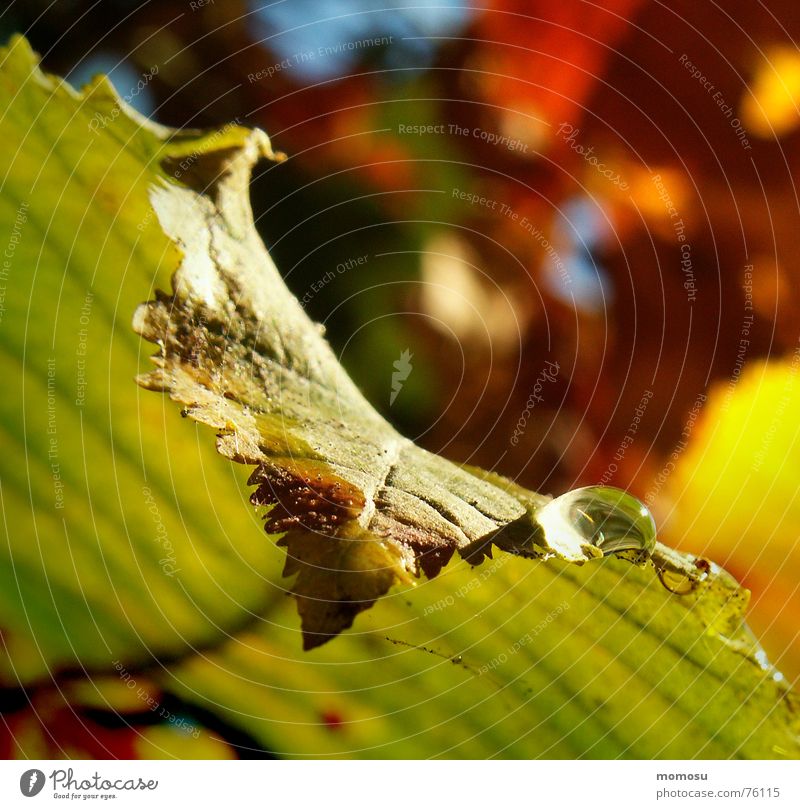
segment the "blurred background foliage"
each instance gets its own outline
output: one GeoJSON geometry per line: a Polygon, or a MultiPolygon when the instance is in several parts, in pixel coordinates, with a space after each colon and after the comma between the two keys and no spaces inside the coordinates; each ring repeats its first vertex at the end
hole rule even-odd
{"type": "Polygon", "coordinates": [[[326,330],[343,363],[378,408],[408,436],[451,459],[494,469],[537,491],[552,493],[599,481],[630,489],[650,504],[666,542],[718,560],[755,593],[750,620],[776,664],[792,678],[800,674],[797,634],[800,512],[797,366],[800,271],[796,253],[799,205],[795,179],[800,158],[800,6],[791,0],[700,2],[487,0],[476,9],[463,2],[397,2],[390,11],[370,0],[98,2],[29,0],[3,4],[0,35],[23,31],[43,57],[43,66],[78,86],[103,71],[137,109],[161,123],[177,127],[217,127],[231,120],[265,129],[288,160],[257,175],[251,191],[258,227],[289,286],[326,330]],[[557,362],[561,371],[542,393],[516,442],[511,441],[546,363],[557,362]],[[390,406],[393,365],[409,349],[413,370],[390,406]]]}

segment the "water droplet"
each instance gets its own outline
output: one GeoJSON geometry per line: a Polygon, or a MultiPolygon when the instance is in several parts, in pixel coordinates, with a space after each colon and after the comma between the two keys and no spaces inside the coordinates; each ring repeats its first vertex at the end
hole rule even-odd
{"type": "Polygon", "coordinates": [[[689,576],[676,571],[657,568],[657,575],[663,586],[670,592],[676,595],[689,595],[697,589],[698,583],[689,576]]]}
{"type": "Polygon", "coordinates": [[[675,559],[666,558],[662,553],[653,557],[653,562],[659,579],[664,587],[670,592],[676,595],[685,596],[696,592],[709,578],[712,574],[712,563],[703,557],[698,557],[694,559],[693,567],[681,569],[675,567],[675,559]]]}
{"type": "Polygon", "coordinates": [[[599,551],[596,555],[625,554],[632,562],[641,563],[647,560],[655,547],[656,539],[656,525],[648,509],[641,501],[621,489],[607,486],[588,486],[571,491],[551,501],[537,511],[536,519],[544,528],[548,538],[557,536],[559,532],[570,532],[599,551]]]}

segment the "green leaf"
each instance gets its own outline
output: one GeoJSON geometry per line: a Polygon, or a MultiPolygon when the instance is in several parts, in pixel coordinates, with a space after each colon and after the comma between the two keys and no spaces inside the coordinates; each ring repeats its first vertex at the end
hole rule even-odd
{"type": "Polygon", "coordinates": [[[64,679],[109,677],[120,660],[128,670],[252,735],[259,747],[294,756],[797,756],[795,699],[741,620],[747,593],[715,565],[655,545],[625,495],[604,491],[598,500],[577,492],[552,501],[491,473],[457,467],[412,445],[377,416],[335,360],[323,338],[286,289],[255,232],[246,192],[252,163],[272,153],[265,135],[233,126],[208,133],[176,133],[139,118],[102,78],[79,93],[39,71],[27,43],[18,37],[2,54],[3,224],[14,246],[3,268],[2,370],[11,383],[2,397],[0,427],[9,449],[0,461],[4,543],[0,543],[0,619],[5,647],[0,662],[0,683],[46,690],[64,679]],[[357,621],[352,631],[313,653],[299,651],[297,624],[280,575],[281,553],[260,529],[256,511],[247,508],[242,467],[217,458],[203,428],[181,419],[175,405],[132,384],[147,351],[128,324],[159,345],[155,369],[138,376],[144,386],[167,391],[193,420],[216,428],[221,455],[255,467],[253,502],[267,507],[267,529],[281,533],[307,647],[314,647],[357,621]]]}

